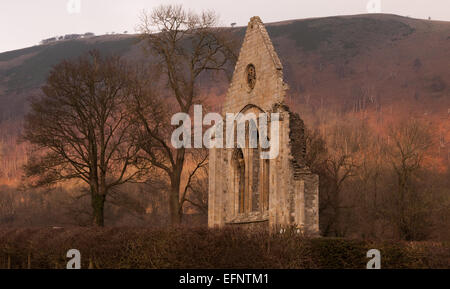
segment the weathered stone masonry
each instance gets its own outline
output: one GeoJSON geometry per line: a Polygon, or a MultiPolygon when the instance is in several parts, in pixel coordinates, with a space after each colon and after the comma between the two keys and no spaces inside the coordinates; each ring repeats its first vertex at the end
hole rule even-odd
{"type": "Polygon", "coordinates": [[[303,231],[314,234],[318,234],[318,176],[311,173],[305,162],[306,147],[303,122],[298,114],[291,112],[284,101],[288,86],[283,82],[283,68],[260,17],[252,17],[249,23],[230,86],[224,104],[222,114],[231,113],[255,114],[276,112],[280,113],[280,148],[278,158],[263,161],[259,156],[260,149],[245,148],[241,149],[211,149],[209,163],[209,202],[208,223],[209,227],[221,227],[229,225],[266,226],[271,228],[296,226],[303,231]]]}

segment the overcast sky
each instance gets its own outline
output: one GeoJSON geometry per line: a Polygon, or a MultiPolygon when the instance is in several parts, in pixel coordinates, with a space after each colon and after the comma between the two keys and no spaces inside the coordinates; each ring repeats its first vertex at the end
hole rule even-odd
{"type": "MultiPolygon", "coordinates": [[[[259,15],[264,22],[272,22],[284,20],[317,17],[368,13],[367,7],[369,1],[375,2],[380,1],[382,13],[390,13],[417,18],[426,18],[430,17],[434,20],[441,20],[450,21],[450,0],[184,0],[175,1],[167,0],[0,0],[0,52],[36,45],[40,40],[58,35],[77,33],[93,32],[98,35],[110,32],[121,33],[125,31],[134,34],[140,12],[144,9],[149,10],[161,4],[182,4],[187,8],[197,11],[213,9],[220,15],[222,24],[227,26],[234,22],[241,26],[246,24],[251,16],[259,15]]],[[[376,5],[370,5],[372,11],[377,10],[376,5]]]]}

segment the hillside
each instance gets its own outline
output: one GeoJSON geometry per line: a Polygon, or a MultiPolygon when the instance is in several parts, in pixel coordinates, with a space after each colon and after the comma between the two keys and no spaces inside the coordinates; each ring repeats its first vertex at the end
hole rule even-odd
{"type": "MultiPolygon", "coordinates": [[[[307,115],[315,115],[321,109],[338,114],[366,112],[379,122],[405,113],[427,118],[435,124],[441,136],[442,151],[448,152],[446,137],[450,139],[447,120],[450,113],[450,22],[420,20],[385,14],[373,14],[296,20],[267,24],[268,31],[284,65],[285,78],[290,86],[289,100],[297,110],[304,114],[308,125],[312,127],[319,124],[307,115]]],[[[76,57],[91,49],[97,49],[105,53],[116,53],[134,61],[144,58],[137,35],[109,35],[87,39],[61,41],[0,54],[0,168],[4,182],[12,182],[20,176],[20,167],[26,157],[24,148],[16,144],[23,117],[27,110],[27,99],[38,93],[51,67],[63,59],[76,57]]],[[[219,105],[224,92],[225,83],[218,85],[211,82],[204,82],[204,92],[212,97],[211,101],[219,105]]],[[[236,37],[243,37],[244,28],[234,28],[236,37]]]]}

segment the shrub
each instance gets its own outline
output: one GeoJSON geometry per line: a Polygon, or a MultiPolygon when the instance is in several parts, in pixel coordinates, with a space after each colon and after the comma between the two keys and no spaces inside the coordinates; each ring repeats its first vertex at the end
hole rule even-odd
{"type": "Polygon", "coordinates": [[[218,230],[210,230],[203,228],[190,229],[186,228],[170,229],[122,228],[104,228],[14,229],[2,228],[0,232],[0,268],[7,268],[9,259],[11,268],[66,268],[66,252],[70,249],[78,249],[81,253],[82,268],[152,268],[179,268],[183,269],[202,268],[247,268],[252,269],[289,268],[364,269],[368,260],[365,255],[369,249],[380,249],[382,268],[450,268],[450,243],[383,241],[368,241],[331,238],[309,238],[290,232],[282,234],[272,234],[262,231],[249,232],[233,228],[218,230]]]}

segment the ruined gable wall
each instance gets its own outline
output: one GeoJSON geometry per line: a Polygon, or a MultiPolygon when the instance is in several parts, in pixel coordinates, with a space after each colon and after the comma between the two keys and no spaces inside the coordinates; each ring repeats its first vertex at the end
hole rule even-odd
{"type": "Polygon", "coordinates": [[[283,83],[282,67],[281,63],[274,49],[262,22],[258,17],[253,17],[249,23],[247,30],[233,76],[225,101],[223,108],[223,113],[236,113],[241,111],[246,105],[251,104],[258,106],[265,111],[269,111],[272,107],[274,103],[279,103],[283,102],[287,86],[283,83]],[[251,90],[247,83],[247,68],[248,64],[253,64],[256,69],[256,75],[257,79],[255,87],[251,90]]]}
{"type": "MultiPolygon", "coordinates": [[[[306,148],[303,122],[298,114],[291,112],[284,102],[287,86],[283,81],[281,62],[276,54],[268,35],[259,17],[254,17],[250,21],[231,83],[224,104],[222,114],[240,112],[251,105],[255,105],[266,112],[277,112],[281,113],[280,128],[280,148],[278,157],[270,161],[269,186],[269,210],[262,215],[252,214],[245,216],[237,216],[238,201],[236,193],[236,183],[233,162],[233,149],[214,149],[210,150],[209,221],[209,227],[240,223],[238,225],[249,226],[261,224],[265,226],[276,227],[287,227],[295,224],[304,231],[318,233],[318,176],[310,173],[305,163],[305,156],[306,148]],[[256,84],[252,90],[249,86],[247,80],[247,67],[250,63],[256,67],[256,84]]],[[[251,163],[246,159],[248,166],[251,163]]]]}

